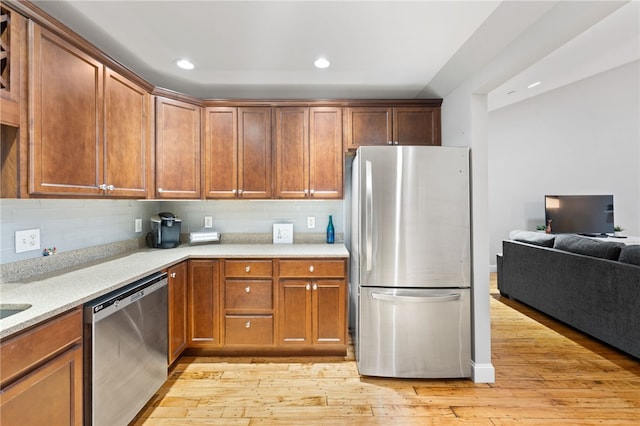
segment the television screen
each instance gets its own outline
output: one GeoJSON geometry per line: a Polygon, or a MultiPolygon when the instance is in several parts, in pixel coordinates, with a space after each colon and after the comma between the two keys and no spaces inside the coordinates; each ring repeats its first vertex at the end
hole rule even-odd
{"type": "Polygon", "coordinates": [[[598,235],[614,232],[614,224],[613,195],[545,195],[545,215],[546,225],[551,219],[551,232],[555,234],[568,233],[572,233],[590,235],[598,235]]]}

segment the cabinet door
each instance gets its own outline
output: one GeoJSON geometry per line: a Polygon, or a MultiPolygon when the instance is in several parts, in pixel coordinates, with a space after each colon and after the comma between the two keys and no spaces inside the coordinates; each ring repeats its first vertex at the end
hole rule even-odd
{"type": "Polygon", "coordinates": [[[169,354],[168,365],[172,364],[180,355],[187,345],[187,307],[188,295],[187,272],[187,263],[183,262],[175,266],[171,267],[168,271],[168,322],[169,326],[168,335],[168,356],[169,354]]]}
{"type": "Polygon", "coordinates": [[[286,279],[279,282],[279,294],[278,315],[279,319],[278,330],[278,344],[291,345],[310,345],[312,333],[311,312],[311,284],[310,280],[300,279],[286,279]]]}
{"type": "Polygon", "coordinates": [[[310,109],[309,164],[309,182],[310,194],[313,198],[332,199],[341,199],[343,195],[343,171],[342,108],[316,107],[310,109]]]}
{"type": "Polygon", "coordinates": [[[14,127],[20,127],[20,108],[22,99],[21,90],[21,83],[23,76],[21,68],[26,70],[26,66],[22,62],[22,54],[26,40],[25,30],[26,26],[26,19],[18,13],[6,8],[2,5],[0,8],[0,22],[2,22],[0,29],[0,110],[0,122],[14,127]]]}
{"type": "Polygon", "coordinates": [[[238,141],[237,130],[238,126],[237,107],[210,107],[205,109],[204,162],[204,172],[205,186],[204,190],[206,198],[236,198],[238,187],[238,141]]]}
{"type": "Polygon", "coordinates": [[[238,159],[239,164],[238,175],[238,196],[244,198],[270,198],[272,194],[272,177],[271,108],[267,107],[244,107],[238,109],[239,128],[238,133],[238,159]]]}
{"type": "Polygon", "coordinates": [[[318,345],[329,344],[345,344],[347,331],[346,322],[346,285],[345,280],[327,279],[320,279],[313,282],[312,287],[312,307],[313,317],[312,321],[313,337],[313,343],[318,345]]]}
{"type": "Polygon", "coordinates": [[[219,311],[219,264],[217,260],[189,260],[188,315],[188,345],[195,347],[204,347],[219,346],[219,335],[220,324],[219,311]]]}
{"type": "Polygon", "coordinates": [[[395,144],[406,145],[441,145],[440,126],[440,108],[430,107],[395,107],[393,110],[393,140],[395,144]]]}
{"type": "Polygon", "coordinates": [[[0,423],[4,425],[76,425],[81,426],[83,422],[82,382],[83,378],[83,353],[82,346],[78,345],[53,359],[11,385],[3,388],[0,394],[0,423]]]}
{"type": "Polygon", "coordinates": [[[150,137],[150,95],[142,88],[110,70],[106,69],[104,93],[105,127],[104,149],[106,158],[104,183],[108,185],[107,195],[111,196],[145,198],[147,194],[147,177],[150,137]]]}
{"type": "Polygon", "coordinates": [[[32,36],[30,45],[32,59],[30,110],[31,123],[30,142],[31,149],[29,193],[34,194],[77,194],[102,196],[103,192],[99,187],[103,182],[104,153],[102,147],[103,101],[103,65],[48,31],[31,22],[32,36]]]}
{"type": "Polygon", "coordinates": [[[309,196],[309,108],[299,107],[275,108],[275,170],[275,195],[279,198],[304,198],[309,196]]]}
{"type": "Polygon", "coordinates": [[[200,198],[201,192],[200,159],[200,107],[188,103],[157,97],[156,104],[156,198],[200,198]]]}
{"type": "Polygon", "coordinates": [[[392,108],[388,107],[352,107],[346,109],[345,143],[348,150],[356,150],[359,146],[370,145],[388,145],[393,136],[392,129],[392,108]]]}

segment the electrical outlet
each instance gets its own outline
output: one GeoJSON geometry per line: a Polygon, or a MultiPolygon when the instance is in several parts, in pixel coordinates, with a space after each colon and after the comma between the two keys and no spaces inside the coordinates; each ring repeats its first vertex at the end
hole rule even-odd
{"type": "Polygon", "coordinates": [[[315,217],[307,217],[307,228],[310,229],[314,229],[315,227],[315,217]]]}
{"type": "Polygon", "coordinates": [[[204,228],[213,228],[213,220],[212,216],[205,216],[204,219],[204,228]]]}
{"type": "Polygon", "coordinates": [[[135,228],[135,232],[138,233],[142,232],[142,219],[140,218],[136,218],[134,228],[135,228]]]}
{"type": "Polygon", "coordinates": [[[18,253],[40,249],[40,229],[30,229],[32,230],[16,231],[15,234],[15,252],[18,253]]]}

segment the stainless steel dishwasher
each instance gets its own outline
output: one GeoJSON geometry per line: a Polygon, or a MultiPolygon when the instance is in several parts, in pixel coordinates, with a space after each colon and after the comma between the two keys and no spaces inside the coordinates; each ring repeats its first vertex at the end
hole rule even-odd
{"type": "Polygon", "coordinates": [[[84,425],[127,425],[167,379],[167,273],[156,273],[84,305],[85,370],[84,425]]]}

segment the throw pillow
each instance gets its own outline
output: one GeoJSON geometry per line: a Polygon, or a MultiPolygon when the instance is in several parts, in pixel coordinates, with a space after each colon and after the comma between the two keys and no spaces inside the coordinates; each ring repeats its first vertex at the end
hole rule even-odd
{"type": "Polygon", "coordinates": [[[624,245],[623,243],[609,242],[601,241],[585,237],[572,234],[561,234],[556,236],[554,246],[554,248],[579,254],[612,260],[618,260],[621,250],[624,245]]]}
{"type": "Polygon", "coordinates": [[[628,263],[640,266],[640,245],[625,245],[621,250],[620,255],[618,260],[621,262],[628,263]]]}
{"type": "Polygon", "coordinates": [[[514,241],[522,242],[545,247],[554,247],[554,242],[555,236],[541,232],[515,230],[510,232],[509,238],[514,241]]]}

